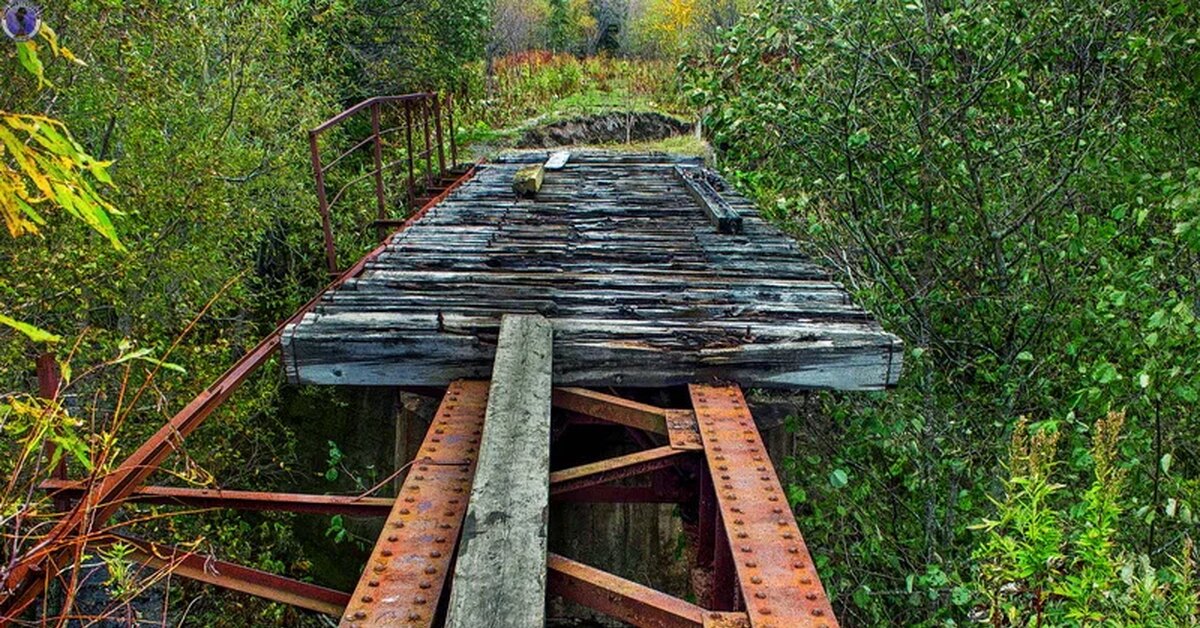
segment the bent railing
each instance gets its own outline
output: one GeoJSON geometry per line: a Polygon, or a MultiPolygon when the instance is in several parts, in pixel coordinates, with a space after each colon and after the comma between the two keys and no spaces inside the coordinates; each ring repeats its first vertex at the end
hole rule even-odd
{"type": "Polygon", "coordinates": [[[453,96],[434,93],[415,93],[403,95],[373,97],[363,101],[334,116],[309,132],[310,150],[323,233],[326,262],[330,273],[337,274],[338,268],[333,229],[332,209],[363,181],[373,180],[377,218],[374,223],[383,237],[385,227],[395,222],[389,218],[390,207],[402,203],[409,208],[419,206],[418,199],[435,196],[444,186],[443,178],[459,164],[454,129],[453,96]],[[362,125],[364,115],[369,117],[370,130],[365,138],[357,141],[327,162],[322,159],[321,138],[333,130],[347,128],[353,134],[355,124],[362,125]],[[344,161],[347,166],[357,164],[361,172],[351,174],[330,197],[327,187],[329,172],[344,161]],[[360,150],[368,147],[371,151],[369,166],[360,150]],[[449,152],[449,170],[447,166],[447,147],[449,152]],[[443,115],[446,121],[444,134],[443,115]]]}

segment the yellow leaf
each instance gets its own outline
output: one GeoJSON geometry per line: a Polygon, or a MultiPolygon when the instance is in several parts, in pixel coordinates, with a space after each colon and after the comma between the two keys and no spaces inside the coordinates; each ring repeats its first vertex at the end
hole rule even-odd
{"type": "Polygon", "coordinates": [[[15,320],[9,317],[0,314],[0,323],[16,330],[24,334],[35,342],[48,342],[53,343],[62,341],[61,337],[43,330],[35,326],[15,320]]]}

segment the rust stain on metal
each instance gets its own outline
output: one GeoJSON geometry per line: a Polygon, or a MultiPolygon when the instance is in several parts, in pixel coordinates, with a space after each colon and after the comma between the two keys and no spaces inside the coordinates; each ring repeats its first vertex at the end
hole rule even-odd
{"type": "Polygon", "coordinates": [[[129,559],[150,568],[165,570],[174,575],[294,606],[332,615],[340,615],[350,597],[346,593],[221,560],[189,550],[155,543],[124,535],[108,535],[88,545],[95,546],[122,543],[132,548],[129,559]]]}
{"type": "Polygon", "coordinates": [[[668,433],[665,420],[668,411],[658,407],[582,388],[555,388],[553,392],[552,403],[556,407],[594,418],[646,431],[665,435],[668,433]]]}
{"type": "Polygon", "coordinates": [[[551,473],[550,478],[550,491],[552,496],[559,495],[636,476],[671,467],[685,458],[686,452],[667,446],[599,461],[551,473]]]}
{"type": "Polygon", "coordinates": [[[838,625],[830,604],[740,388],[735,385],[690,385],[690,391],[702,437],[718,506],[732,553],[738,582],[751,624],[756,628],[794,628],[804,626],[834,627],[838,625]]]}
{"type": "Polygon", "coordinates": [[[705,613],[703,628],[751,628],[751,624],[745,612],[722,612],[710,611],[705,613]]]}
{"type": "MultiPolygon", "coordinates": [[[[551,553],[548,558],[548,592],[634,625],[661,628],[701,628],[707,625],[705,617],[709,612],[696,605],[592,567],[551,553]]],[[[719,613],[733,619],[739,615],[745,620],[745,613],[719,613]]],[[[726,624],[732,628],[739,624],[726,624]]]]}
{"type": "Polygon", "coordinates": [[[395,626],[434,626],[441,596],[447,582],[470,493],[487,404],[488,383],[483,381],[457,381],[450,386],[405,481],[341,622],[342,627],[395,626]]]}
{"type": "MultiPolygon", "coordinates": [[[[131,502],[206,508],[222,508],[257,511],[274,511],[325,514],[344,514],[354,516],[386,516],[395,501],[391,498],[381,497],[364,497],[344,495],[323,495],[212,489],[183,488],[159,486],[143,486],[133,491],[124,501],[131,502]]],[[[46,480],[39,485],[39,489],[48,492],[56,499],[77,499],[87,491],[88,483],[65,480],[46,480]]]]}
{"type": "Polygon", "coordinates": [[[703,450],[703,446],[694,412],[690,410],[666,410],[666,426],[671,445],[674,449],[687,450],[703,450]]]}

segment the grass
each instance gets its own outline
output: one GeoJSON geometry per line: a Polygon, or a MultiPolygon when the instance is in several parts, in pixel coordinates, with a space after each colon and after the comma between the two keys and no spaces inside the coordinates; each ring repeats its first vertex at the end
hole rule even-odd
{"type": "MultiPolygon", "coordinates": [[[[458,138],[463,145],[473,147],[478,157],[514,146],[526,129],[580,117],[616,113],[637,113],[656,112],[689,122],[693,118],[674,86],[674,67],[665,62],[603,57],[579,59],[571,55],[532,51],[498,59],[494,66],[493,89],[489,91],[485,82],[470,86],[472,105],[462,118],[468,122],[460,128],[458,138]]],[[[605,149],[673,152],[707,157],[711,152],[706,143],[691,136],[670,138],[661,141],[603,145],[605,149]]]]}

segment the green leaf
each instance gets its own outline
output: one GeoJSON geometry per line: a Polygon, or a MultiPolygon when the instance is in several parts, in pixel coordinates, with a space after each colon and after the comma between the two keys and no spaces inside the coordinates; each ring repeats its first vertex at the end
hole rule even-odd
{"type": "Polygon", "coordinates": [[[29,324],[18,321],[4,315],[0,315],[0,323],[16,330],[24,334],[31,340],[35,342],[57,343],[63,339],[59,336],[51,333],[29,324]]]}
{"type": "Polygon", "coordinates": [[[44,66],[37,54],[35,44],[31,42],[17,42],[18,59],[21,65],[29,72],[38,79],[39,87],[51,86],[50,82],[46,80],[44,73],[44,66]]]}
{"type": "Polygon", "coordinates": [[[1165,474],[1169,473],[1172,461],[1172,454],[1168,453],[1165,453],[1160,460],[1160,467],[1163,473],[1165,474]]]}
{"type": "Polygon", "coordinates": [[[1093,368],[1092,375],[1093,380],[1100,384],[1107,384],[1117,380],[1120,376],[1115,366],[1109,362],[1105,361],[1099,363],[1093,368]]]}
{"type": "Polygon", "coordinates": [[[121,355],[108,364],[115,365],[134,360],[138,360],[147,362],[159,367],[181,373],[186,373],[186,369],[180,365],[163,361],[150,356],[152,350],[148,348],[144,348],[121,355]]]}
{"type": "Polygon", "coordinates": [[[840,488],[845,487],[848,483],[848,475],[846,471],[841,469],[836,469],[830,474],[829,478],[830,484],[835,488],[840,488]]]}

